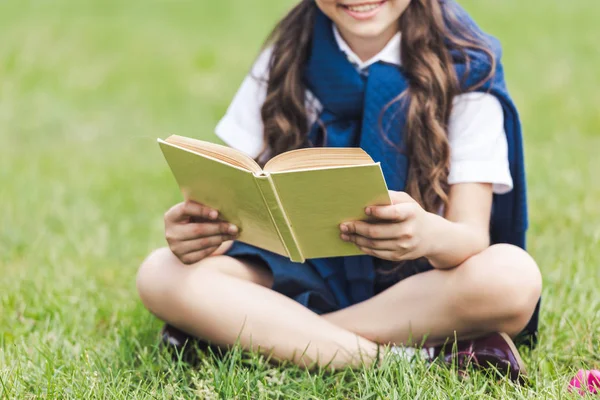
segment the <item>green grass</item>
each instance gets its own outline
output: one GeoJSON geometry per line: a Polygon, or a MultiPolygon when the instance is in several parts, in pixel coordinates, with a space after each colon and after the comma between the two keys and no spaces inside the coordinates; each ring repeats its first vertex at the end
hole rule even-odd
{"type": "Polygon", "coordinates": [[[482,26],[503,40],[508,82],[522,115],[526,136],[531,212],[529,248],[543,271],[545,279],[540,346],[524,356],[531,369],[531,387],[521,388],[477,374],[463,382],[450,370],[391,361],[383,369],[309,374],[294,368],[273,369],[259,356],[244,358],[237,352],[220,361],[208,357],[198,369],[171,362],[156,347],[159,323],[142,307],[135,290],[136,267],[150,250],[162,245],[162,213],[181,198],[153,139],[171,133],[213,139],[212,131],[253,60],[266,33],[291,2],[270,0],[169,1],[63,0],[5,0],[0,3],[0,337],[0,397],[11,398],[354,398],[567,398],[566,383],[578,368],[600,367],[600,191],[598,151],[600,147],[600,50],[597,27],[600,5],[590,0],[563,1],[513,0],[463,1],[482,26]]]}

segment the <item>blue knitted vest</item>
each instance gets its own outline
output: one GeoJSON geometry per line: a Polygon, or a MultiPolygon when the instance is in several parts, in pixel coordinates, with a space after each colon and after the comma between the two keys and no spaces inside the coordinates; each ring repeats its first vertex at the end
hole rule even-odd
{"type": "MultiPolygon", "coordinates": [[[[386,108],[389,103],[408,87],[408,81],[401,67],[380,62],[369,67],[368,74],[360,74],[339,48],[335,40],[331,21],[319,11],[314,22],[312,45],[304,76],[306,86],[318,99],[323,107],[318,123],[314,124],[308,137],[314,145],[334,147],[362,147],[376,162],[380,162],[389,190],[402,191],[405,187],[410,155],[398,150],[403,148],[403,130],[406,112],[403,106],[397,102],[386,108]],[[319,123],[326,125],[326,135],[319,123]]],[[[504,114],[504,126],[508,143],[508,156],[514,188],[509,194],[494,195],[490,234],[493,243],[508,243],[525,248],[525,233],[528,225],[524,163],[521,129],[518,114],[505,85],[500,46],[496,39],[482,32],[464,10],[453,1],[445,1],[441,3],[445,13],[452,12],[465,26],[485,39],[497,60],[493,77],[477,90],[495,95],[502,106],[504,114]]],[[[328,283],[342,307],[373,297],[374,261],[370,255],[332,259],[311,260],[319,273],[328,283]]],[[[492,66],[483,53],[469,50],[470,65],[457,53],[453,55],[455,69],[463,88],[467,88],[487,77],[492,66]]]]}

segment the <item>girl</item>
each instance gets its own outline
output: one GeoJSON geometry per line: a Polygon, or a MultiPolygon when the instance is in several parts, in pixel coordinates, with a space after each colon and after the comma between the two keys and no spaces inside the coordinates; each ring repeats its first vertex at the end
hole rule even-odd
{"type": "Polygon", "coordinates": [[[381,163],[394,205],[368,207],[364,212],[373,222],[351,221],[340,224],[340,240],[354,242],[365,256],[311,260],[302,264],[234,240],[239,228],[219,219],[218,211],[190,201],[176,205],[165,214],[166,236],[169,247],[153,252],[141,265],[137,283],[142,300],[149,310],[170,325],[164,335],[173,342],[179,330],[222,347],[238,342],[247,350],[258,350],[301,365],[357,366],[379,361],[379,345],[442,344],[457,337],[459,353],[478,363],[510,368],[513,378],[524,371],[510,337],[536,333],[541,277],[537,265],[523,249],[527,222],[521,133],[518,116],[505,87],[498,43],[483,33],[455,2],[440,0],[302,0],[278,25],[215,132],[226,142],[263,162],[284,151],[307,146],[360,146],[381,163]]]}

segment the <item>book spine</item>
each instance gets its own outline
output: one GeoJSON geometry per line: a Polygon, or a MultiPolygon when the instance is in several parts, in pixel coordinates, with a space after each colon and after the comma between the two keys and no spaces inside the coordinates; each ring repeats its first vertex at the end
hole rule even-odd
{"type": "Polygon", "coordinates": [[[295,262],[304,262],[305,260],[296,240],[290,223],[278,196],[277,191],[270,175],[266,174],[265,175],[255,176],[255,180],[262,194],[265,203],[270,213],[273,223],[286,250],[290,259],[295,262]]]}

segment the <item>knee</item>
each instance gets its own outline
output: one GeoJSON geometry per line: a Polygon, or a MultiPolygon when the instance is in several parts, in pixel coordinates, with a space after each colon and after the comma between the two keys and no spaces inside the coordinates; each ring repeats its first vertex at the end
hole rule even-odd
{"type": "Polygon", "coordinates": [[[498,325],[495,330],[501,330],[513,334],[519,333],[525,326],[531,317],[541,293],[542,287],[542,279],[538,266],[531,256],[523,250],[515,246],[502,244],[492,246],[480,254],[471,258],[459,268],[463,269],[459,275],[464,279],[464,290],[461,294],[460,307],[462,313],[467,319],[478,320],[493,320],[498,325]]]}
{"type": "Polygon", "coordinates": [[[208,257],[193,265],[185,265],[167,248],[161,248],[154,251],[144,260],[139,268],[136,281],[137,289],[142,302],[148,310],[160,318],[164,318],[168,315],[177,313],[190,297],[195,297],[196,293],[204,288],[214,287],[221,275],[226,275],[229,267],[228,258],[222,256],[208,257]]]}
{"type": "Polygon", "coordinates": [[[168,289],[168,280],[166,276],[168,266],[177,260],[168,248],[161,248],[154,251],[143,261],[138,270],[136,281],[137,290],[142,302],[150,311],[155,312],[158,297],[161,297],[168,289]]]}

